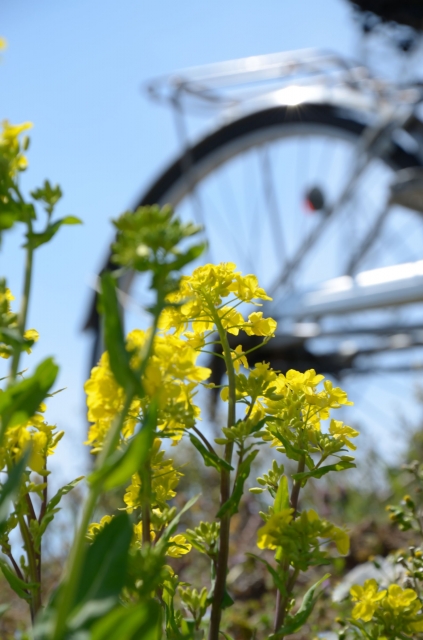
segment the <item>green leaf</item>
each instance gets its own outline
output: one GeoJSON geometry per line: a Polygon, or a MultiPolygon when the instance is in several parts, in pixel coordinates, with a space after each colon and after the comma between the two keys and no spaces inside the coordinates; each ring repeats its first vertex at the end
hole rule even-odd
{"type": "Polygon", "coordinates": [[[257,432],[258,431],[260,431],[264,425],[268,422],[268,416],[266,416],[266,417],[260,420],[252,427],[250,431],[250,435],[257,432]]]}
{"type": "Polygon", "coordinates": [[[196,436],[191,433],[189,433],[190,440],[193,445],[201,455],[203,459],[206,466],[216,468],[219,472],[221,469],[225,469],[229,471],[233,470],[233,467],[226,461],[215,454],[209,451],[196,436]]]}
{"type": "Polygon", "coordinates": [[[104,526],[95,538],[94,542],[87,550],[74,604],[74,614],[78,613],[75,609],[88,602],[94,600],[100,601],[108,599],[111,605],[116,603],[121,590],[125,582],[129,548],[133,533],[132,524],[129,517],[126,513],[120,513],[104,526]]]}
{"type": "Polygon", "coordinates": [[[34,539],[34,543],[36,550],[39,550],[42,537],[49,524],[54,518],[56,513],[60,510],[58,506],[63,496],[69,493],[85,476],[82,476],[75,479],[58,490],[48,503],[46,509],[36,533],[33,534],[34,539]]]}
{"type": "Polygon", "coordinates": [[[192,507],[196,503],[199,498],[201,494],[197,494],[190,499],[168,525],[165,531],[156,546],[158,550],[160,545],[167,545],[169,539],[174,533],[182,515],[192,507]]]}
{"type": "Polygon", "coordinates": [[[18,219],[18,213],[12,212],[5,212],[0,214],[0,230],[10,229],[18,219]]]}
{"type": "Polygon", "coordinates": [[[290,507],[290,502],[288,480],[286,476],[287,475],[283,475],[280,480],[279,486],[276,495],[274,503],[274,512],[277,513],[281,511],[290,507]]]}
{"type": "Polygon", "coordinates": [[[275,434],[275,437],[280,440],[284,447],[287,457],[296,461],[299,461],[304,456],[306,464],[309,469],[314,469],[314,464],[312,459],[308,453],[307,450],[296,447],[286,438],[279,434],[275,434]]]}
{"type": "Polygon", "coordinates": [[[269,637],[269,640],[277,640],[278,638],[282,638],[286,635],[296,633],[306,622],[309,617],[320,594],[315,597],[314,595],[318,587],[326,580],[330,577],[330,574],[325,574],[322,578],[313,585],[306,593],[303,598],[302,604],[297,613],[293,616],[288,616],[286,624],[274,634],[269,637]]]}
{"type": "Polygon", "coordinates": [[[147,459],[153,443],[157,422],[157,404],[153,401],[150,405],[149,410],[144,420],[141,428],[125,449],[114,451],[101,468],[93,472],[88,478],[89,484],[95,484],[99,482],[103,482],[103,489],[107,491],[115,488],[124,484],[134,473],[140,469],[147,459]]]}
{"type": "MultiPolygon", "coordinates": [[[[132,523],[127,513],[123,512],[115,517],[101,529],[91,546],[86,551],[80,575],[73,602],[68,604],[69,615],[66,620],[66,626],[73,634],[67,634],[65,638],[92,638],[80,632],[84,629],[88,629],[98,621],[105,618],[109,612],[117,606],[119,601],[119,596],[127,578],[129,549],[133,533],[132,523]]],[[[57,606],[61,599],[63,584],[54,594],[49,605],[38,618],[34,635],[37,640],[49,640],[56,624],[57,606]]]]}
{"type": "Polygon", "coordinates": [[[54,383],[58,373],[58,367],[51,358],[47,358],[35,370],[34,375],[6,389],[0,396],[0,414],[2,422],[0,434],[0,444],[7,427],[16,425],[27,421],[35,414],[41,403],[46,397],[50,389],[54,383]]]}
{"type": "Polygon", "coordinates": [[[28,242],[25,246],[31,245],[33,248],[37,248],[42,245],[50,241],[58,231],[63,225],[69,225],[82,224],[81,220],[73,216],[68,216],[58,220],[53,223],[48,225],[44,232],[36,233],[35,232],[29,233],[27,235],[28,242]]]}
{"type": "MultiPolygon", "coordinates": [[[[234,603],[234,601],[230,595],[225,587],[221,604],[221,608],[224,609],[231,607],[234,603]]],[[[216,580],[216,576],[214,575],[211,583],[211,587],[207,595],[206,601],[208,605],[212,604],[214,600],[214,596],[216,580]]]]}
{"type": "Polygon", "coordinates": [[[118,606],[94,624],[91,631],[90,640],[140,640],[160,640],[161,636],[160,613],[160,606],[158,602],[154,600],[147,601],[128,607],[118,606]]]}
{"type": "Polygon", "coordinates": [[[104,333],[105,345],[109,355],[110,367],[115,378],[119,385],[126,390],[134,389],[143,396],[141,385],[130,365],[131,354],[127,351],[121,319],[116,291],[116,281],[110,273],[106,272],[101,276],[101,294],[100,298],[104,320],[104,333]]]}
{"type": "Polygon", "coordinates": [[[275,569],[263,558],[253,553],[249,552],[245,555],[250,556],[264,564],[267,568],[273,579],[274,584],[276,588],[280,591],[282,595],[286,595],[286,589],[285,584],[275,569]]]}
{"type": "Polygon", "coordinates": [[[62,225],[74,225],[83,224],[82,220],[75,216],[67,216],[60,220],[62,225]]]}
{"type": "Polygon", "coordinates": [[[224,609],[231,607],[234,603],[234,601],[226,589],[225,587],[225,589],[221,605],[221,608],[224,609]]]}
{"type": "Polygon", "coordinates": [[[23,600],[30,601],[31,597],[28,590],[29,589],[39,585],[35,583],[27,583],[16,576],[15,572],[3,558],[0,558],[0,568],[5,578],[14,592],[23,600]]]}
{"type": "Polygon", "coordinates": [[[244,489],[244,485],[250,473],[252,463],[258,453],[258,450],[253,450],[240,465],[231,496],[222,506],[218,512],[216,517],[220,518],[228,512],[232,515],[238,512],[238,507],[242,497],[244,489]]]}
{"type": "Polygon", "coordinates": [[[300,481],[311,478],[320,478],[330,471],[340,471],[351,468],[356,468],[356,464],[349,461],[340,461],[337,463],[320,467],[309,472],[304,472],[300,473],[292,474],[292,478],[295,480],[300,480],[300,481]]]}
{"type": "Polygon", "coordinates": [[[15,498],[18,493],[22,479],[30,454],[30,448],[28,448],[19,460],[11,469],[5,483],[1,485],[0,492],[0,535],[2,532],[9,513],[10,504],[15,498]]]}

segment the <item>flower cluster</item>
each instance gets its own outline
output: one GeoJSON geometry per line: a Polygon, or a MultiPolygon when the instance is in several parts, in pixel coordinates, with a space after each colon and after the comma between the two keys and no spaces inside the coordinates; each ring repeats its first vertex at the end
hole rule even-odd
{"type": "MultiPolygon", "coordinates": [[[[158,402],[158,427],[176,440],[180,438],[183,431],[193,425],[200,412],[193,399],[199,383],[207,379],[211,373],[208,368],[195,365],[199,354],[186,340],[179,337],[158,335],[155,339],[153,350],[142,382],[145,390],[145,396],[134,399],[125,421],[122,435],[124,439],[132,437],[136,425],[142,418],[153,397],[158,402]]],[[[111,371],[107,351],[102,356],[98,365],[92,369],[91,376],[84,386],[87,394],[88,418],[92,423],[89,430],[87,443],[93,447],[93,453],[97,453],[101,448],[105,438],[114,420],[123,409],[125,398],[124,390],[118,384],[111,371]]],[[[143,356],[148,337],[147,331],[135,330],[127,336],[127,349],[132,355],[132,365],[135,370],[143,356]]]]}
{"type": "MultiPolygon", "coordinates": [[[[146,416],[153,399],[157,408],[157,428],[164,437],[171,437],[175,445],[183,434],[196,425],[201,411],[194,401],[198,386],[209,378],[211,369],[197,364],[197,360],[209,337],[220,330],[237,336],[241,330],[247,335],[271,337],[276,329],[276,322],[270,318],[264,318],[262,312],[252,312],[246,320],[238,308],[241,304],[270,299],[252,275],[242,276],[231,262],[218,265],[206,265],[195,270],[191,276],[182,276],[177,290],[167,294],[166,306],[159,319],[159,333],[154,337],[153,346],[141,379],[143,393],[135,395],[123,422],[120,436],[122,445],[134,436],[137,424],[146,416]]],[[[113,375],[107,351],[102,356],[85,385],[90,425],[87,444],[91,445],[93,453],[98,453],[103,448],[106,437],[125,405],[125,392],[113,375]]],[[[165,456],[160,439],[156,437],[149,458],[149,538],[153,542],[159,539],[174,515],[174,509],[170,507],[181,474],[165,456]]],[[[150,252],[141,254],[138,246],[142,231],[142,241],[152,244],[143,231],[133,227],[134,221],[126,217],[122,224],[132,226],[126,244],[120,239],[118,260],[133,264],[154,259],[150,252]]],[[[176,557],[188,552],[193,544],[198,548],[204,544],[208,554],[215,554],[219,528],[213,534],[213,544],[209,539],[200,544],[200,532],[170,536],[167,554],[176,557]]],[[[126,345],[132,371],[140,371],[140,365],[144,361],[151,333],[135,329],[127,336],[126,345]]],[[[134,473],[124,496],[125,509],[130,513],[137,511],[143,513],[145,500],[142,471],[134,473]]],[[[235,369],[248,366],[246,355],[239,344],[231,352],[231,358],[235,369]]],[[[139,547],[142,543],[144,522],[134,524],[134,544],[139,547]]],[[[99,523],[91,524],[87,536],[92,540],[108,521],[104,519],[99,523]]],[[[268,369],[268,365],[258,365],[251,373],[251,383],[268,369]]],[[[165,211],[158,224],[166,223],[165,211]]],[[[148,212],[142,210],[139,215],[144,219],[148,212]]],[[[164,249],[155,246],[153,255],[164,249]]]]}
{"type": "MultiPolygon", "coordinates": [[[[176,494],[175,490],[180,478],[183,474],[174,468],[172,459],[166,458],[161,446],[161,440],[156,438],[153,444],[150,457],[151,485],[148,497],[150,510],[151,526],[149,534],[150,542],[160,537],[166,527],[175,515],[175,508],[170,508],[168,504],[176,494]]],[[[142,510],[145,498],[143,492],[143,485],[140,473],[136,473],[132,476],[131,483],[127,488],[123,499],[128,513],[142,510]]],[[[166,553],[169,557],[179,557],[189,552],[192,546],[185,535],[178,534],[170,537],[166,553]]],[[[105,515],[99,523],[91,523],[88,528],[87,539],[92,542],[105,525],[109,523],[113,516],[105,515]]],[[[134,542],[136,548],[141,548],[143,535],[143,523],[140,521],[134,525],[134,542]]]]}
{"type": "Polygon", "coordinates": [[[11,302],[15,299],[9,288],[7,287],[4,279],[0,279],[0,357],[7,360],[12,354],[15,347],[19,344],[27,353],[31,353],[31,345],[38,340],[39,336],[38,332],[34,329],[27,329],[23,334],[23,340],[20,336],[18,329],[18,315],[11,310],[11,302]]]}
{"type": "Polygon", "coordinates": [[[58,443],[64,435],[63,431],[57,432],[56,427],[47,423],[44,418],[43,414],[46,410],[46,405],[42,403],[37,413],[28,420],[8,428],[4,440],[0,449],[0,469],[9,468],[11,464],[19,460],[30,446],[31,453],[28,462],[28,467],[33,471],[41,475],[46,475],[46,457],[52,455],[58,443]]]}
{"type": "Polygon", "coordinates": [[[179,290],[168,296],[169,307],[163,312],[160,324],[161,329],[165,331],[174,330],[177,336],[186,331],[191,324],[193,331],[188,334],[188,338],[202,345],[208,335],[216,331],[216,320],[221,323],[224,330],[233,335],[238,335],[241,330],[250,336],[254,335],[266,337],[274,336],[277,324],[272,318],[263,318],[263,312],[252,312],[246,321],[241,312],[237,309],[240,304],[247,303],[258,305],[257,300],[272,300],[259,285],[256,277],[252,275],[242,276],[233,263],[222,263],[218,265],[209,264],[199,267],[189,276],[185,276],[181,278],[179,290]],[[231,300],[223,305],[223,300],[231,296],[231,300]]]}
{"type": "Polygon", "coordinates": [[[286,508],[278,512],[274,512],[264,516],[266,520],[265,525],[258,530],[258,547],[262,549],[281,549],[282,557],[290,559],[290,564],[296,569],[304,571],[310,566],[325,563],[328,556],[326,545],[322,550],[321,545],[333,542],[341,555],[347,555],[349,551],[349,536],[345,530],[319,517],[314,510],[303,511],[297,519],[293,519],[294,509],[286,508]]]}
{"type": "Polygon", "coordinates": [[[350,591],[352,601],[356,603],[351,614],[354,621],[372,622],[376,627],[380,637],[395,638],[423,631],[423,616],[422,605],[415,590],[410,588],[403,588],[396,584],[390,585],[388,589],[379,590],[379,586],[375,579],[365,581],[364,586],[354,585],[350,591]]]}
{"type": "Polygon", "coordinates": [[[5,119],[2,124],[3,129],[0,135],[0,155],[2,162],[7,163],[7,172],[10,178],[14,178],[19,171],[24,171],[27,167],[27,160],[22,151],[28,147],[28,138],[25,138],[21,144],[20,139],[20,135],[25,131],[31,128],[32,124],[27,122],[17,125],[12,125],[5,119]]]}

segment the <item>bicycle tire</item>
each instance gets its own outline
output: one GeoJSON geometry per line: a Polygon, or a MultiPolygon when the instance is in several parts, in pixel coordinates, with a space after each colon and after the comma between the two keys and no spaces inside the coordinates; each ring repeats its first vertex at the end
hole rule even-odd
{"type": "MultiPolygon", "coordinates": [[[[330,104],[304,103],[299,109],[284,105],[268,108],[251,113],[228,123],[206,136],[184,152],[168,166],[138,199],[134,208],[147,205],[168,203],[175,207],[198,184],[219,167],[232,158],[253,147],[268,141],[272,141],[287,135],[292,136],[297,131],[316,128],[336,137],[358,140],[371,123],[371,115],[330,104]]],[[[419,165],[419,159],[392,140],[387,153],[383,158],[384,163],[393,169],[397,170],[419,165]]],[[[94,299],[84,328],[94,330],[96,337],[92,361],[94,365],[100,354],[100,328],[96,300],[94,299]]],[[[303,358],[294,358],[296,367],[303,367],[310,364],[310,355],[303,353],[303,358]]],[[[336,373],[340,363],[325,363],[326,373],[336,373]]],[[[109,256],[103,269],[114,269],[109,256]]],[[[123,288],[129,291],[130,277],[123,288]]],[[[301,352],[300,344],[296,354],[301,352]]],[[[293,362],[292,356],[288,362],[293,362]]]]}

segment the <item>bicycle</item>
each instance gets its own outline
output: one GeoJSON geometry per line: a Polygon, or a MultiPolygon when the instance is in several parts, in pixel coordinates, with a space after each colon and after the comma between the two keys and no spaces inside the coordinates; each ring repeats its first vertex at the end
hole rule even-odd
{"type": "MultiPolygon", "coordinates": [[[[313,368],[338,377],[353,373],[400,372],[419,366],[418,361],[398,358],[398,353],[415,353],[423,344],[423,255],[423,119],[419,116],[423,93],[421,85],[395,86],[373,77],[368,69],[330,53],[308,50],[242,59],[181,72],[149,83],[149,96],[172,106],[183,151],[139,198],[136,206],[170,203],[182,217],[194,217],[205,226],[210,246],[208,260],[235,262],[245,272],[254,272],[275,300],[266,310],[278,320],[278,337],[257,353],[258,360],[268,360],[280,370],[313,368]],[[189,138],[186,117],[187,107],[197,112],[219,112],[219,123],[193,143],[189,138]],[[305,152],[301,160],[298,187],[293,187],[293,153],[305,152]],[[221,216],[215,201],[224,192],[227,199],[221,216]],[[257,211],[268,212],[257,225],[257,211]],[[260,170],[259,179],[250,169],[255,165],[260,170]],[[242,203],[236,205],[235,190],[242,203]]],[[[137,297],[131,274],[119,282],[124,307],[137,297]]],[[[87,326],[96,330],[95,362],[99,354],[101,339],[94,305],[87,326]]]]}

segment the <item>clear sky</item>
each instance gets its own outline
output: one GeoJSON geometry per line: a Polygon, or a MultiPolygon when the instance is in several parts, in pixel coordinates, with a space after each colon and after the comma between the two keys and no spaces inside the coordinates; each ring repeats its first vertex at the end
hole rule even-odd
{"type": "MultiPolygon", "coordinates": [[[[62,367],[58,386],[68,389],[50,403],[49,416],[69,432],[67,454],[63,459],[64,466],[85,465],[84,452],[77,444],[83,439],[85,427],[82,384],[86,376],[89,340],[81,331],[91,293],[87,283],[102,263],[112,236],[110,220],[132,204],[137,196],[178,148],[170,114],[147,99],[140,89],[147,79],[179,68],[253,55],[307,47],[321,47],[349,55],[357,54],[358,31],[353,22],[350,5],[344,0],[201,0],[156,0],[73,0],[69,2],[54,0],[2,0],[0,11],[0,34],[9,41],[0,66],[1,117],[16,123],[27,120],[34,122],[29,160],[30,166],[22,182],[26,190],[38,185],[46,178],[61,184],[65,195],[57,213],[77,215],[84,220],[84,226],[63,228],[52,244],[39,250],[35,266],[35,289],[29,324],[39,330],[41,338],[32,357],[32,364],[53,353],[62,367]]],[[[19,291],[23,256],[16,233],[6,237],[0,260],[0,271],[7,274],[12,289],[19,291]]]]}

